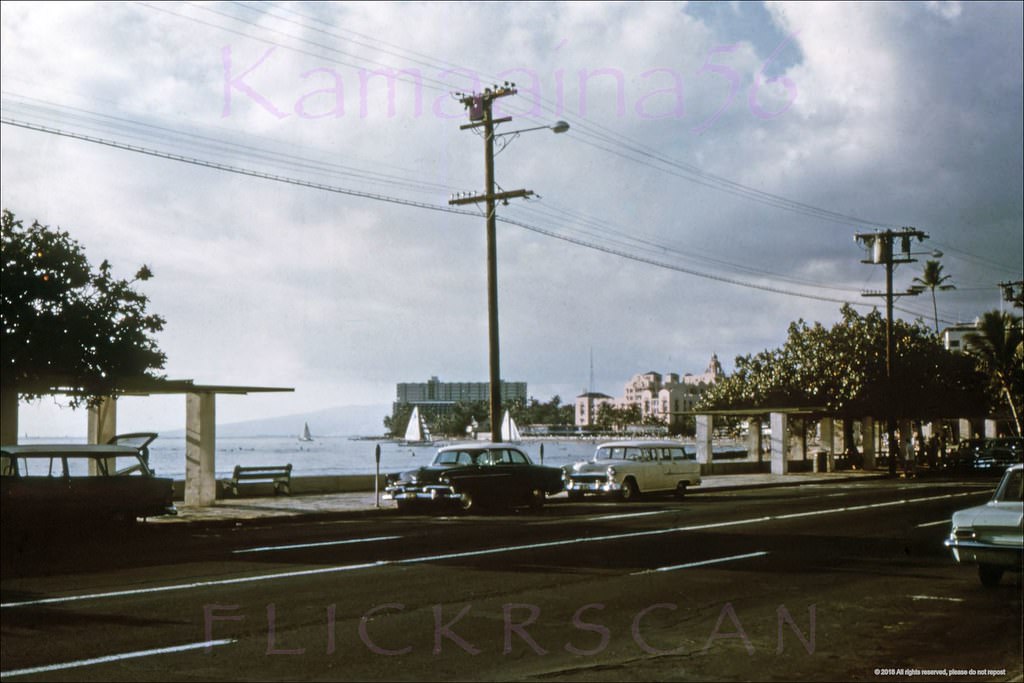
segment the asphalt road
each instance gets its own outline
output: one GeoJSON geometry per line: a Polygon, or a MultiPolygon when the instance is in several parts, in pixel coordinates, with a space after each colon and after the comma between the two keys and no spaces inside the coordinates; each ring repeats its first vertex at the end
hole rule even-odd
{"type": "Polygon", "coordinates": [[[0,601],[0,670],[5,680],[609,680],[1022,680],[1022,590],[1019,575],[1008,574],[996,589],[983,589],[973,568],[956,565],[942,545],[952,511],[985,501],[995,482],[909,482],[874,480],[652,499],[632,504],[558,502],[539,512],[447,517],[400,515],[393,511],[328,520],[251,523],[237,526],[151,525],[119,534],[78,532],[33,538],[5,533],[0,601]]]}

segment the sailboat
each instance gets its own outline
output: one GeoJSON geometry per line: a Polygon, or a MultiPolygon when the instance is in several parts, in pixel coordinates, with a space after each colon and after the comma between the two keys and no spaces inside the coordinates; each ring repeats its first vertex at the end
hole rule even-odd
{"type": "Polygon", "coordinates": [[[419,412],[418,407],[414,407],[405,432],[402,445],[410,446],[417,445],[428,445],[433,444],[429,430],[419,412]]]}
{"type": "Polygon", "coordinates": [[[308,422],[304,424],[304,428],[302,433],[299,438],[299,441],[306,442],[312,442],[313,440],[309,427],[308,422]]]}
{"type": "Polygon", "coordinates": [[[514,443],[521,441],[521,436],[517,426],[509,411],[506,409],[501,426],[501,439],[503,442],[514,443]]]}

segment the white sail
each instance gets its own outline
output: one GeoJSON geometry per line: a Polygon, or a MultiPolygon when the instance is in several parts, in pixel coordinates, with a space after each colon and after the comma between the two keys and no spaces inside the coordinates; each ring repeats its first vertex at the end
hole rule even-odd
{"type": "Polygon", "coordinates": [[[516,442],[521,441],[521,435],[515,422],[508,411],[506,409],[501,426],[501,439],[505,442],[516,442]]]}
{"type": "Polygon", "coordinates": [[[417,407],[414,407],[407,426],[404,436],[405,442],[416,443],[429,441],[429,433],[425,434],[425,429],[417,407]]]}
{"type": "Polygon", "coordinates": [[[301,441],[308,442],[313,441],[309,427],[308,423],[305,422],[303,432],[299,439],[301,441]]]}

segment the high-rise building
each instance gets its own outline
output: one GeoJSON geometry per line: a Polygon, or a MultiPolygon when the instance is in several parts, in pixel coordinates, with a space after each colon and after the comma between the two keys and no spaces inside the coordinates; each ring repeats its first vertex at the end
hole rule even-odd
{"type": "MultiPolygon", "coordinates": [[[[438,415],[447,413],[457,402],[468,402],[489,401],[490,382],[441,382],[436,375],[426,382],[410,383],[397,383],[395,407],[402,405],[412,405],[427,410],[432,414],[438,415]]],[[[518,400],[525,402],[527,398],[527,382],[501,382],[500,394],[502,403],[518,400]]]]}

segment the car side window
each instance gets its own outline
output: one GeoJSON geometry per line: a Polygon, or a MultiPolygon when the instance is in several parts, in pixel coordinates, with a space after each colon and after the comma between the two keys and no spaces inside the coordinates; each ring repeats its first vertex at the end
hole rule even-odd
{"type": "Polygon", "coordinates": [[[518,451],[514,450],[508,451],[509,459],[511,464],[520,465],[524,465],[529,464],[529,462],[524,454],[518,451]]]}

